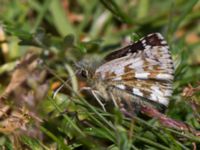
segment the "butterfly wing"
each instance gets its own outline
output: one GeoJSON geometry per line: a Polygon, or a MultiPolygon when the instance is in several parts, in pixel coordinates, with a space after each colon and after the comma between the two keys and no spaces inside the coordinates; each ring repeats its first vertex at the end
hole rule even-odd
{"type": "Polygon", "coordinates": [[[174,71],[173,64],[170,52],[166,42],[162,36],[162,35],[158,33],[153,33],[155,34],[150,34],[143,38],[139,41],[133,44],[112,53],[105,58],[107,62],[98,68],[95,73],[95,78],[100,78],[104,81],[110,86],[112,86],[128,92],[134,95],[142,97],[162,104],[167,106],[169,101],[167,97],[171,96],[172,91],[172,87],[173,75],[174,71]]]}

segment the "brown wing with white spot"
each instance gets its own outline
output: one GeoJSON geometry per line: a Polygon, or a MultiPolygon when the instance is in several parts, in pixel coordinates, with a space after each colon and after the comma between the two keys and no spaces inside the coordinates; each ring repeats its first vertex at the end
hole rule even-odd
{"type": "Polygon", "coordinates": [[[136,42],[137,46],[131,45],[129,50],[125,47],[125,52],[121,49],[112,53],[106,57],[109,61],[104,64],[97,69],[95,73],[94,78],[100,78],[104,81],[109,85],[131,93],[138,96],[143,97],[156,102],[166,105],[168,104],[168,98],[172,92],[172,82],[174,77],[173,75],[174,71],[173,64],[170,52],[166,42],[162,36],[158,33],[154,33],[147,36],[141,39],[140,41],[136,42]],[[141,49],[136,50],[136,47],[141,49]]]}
{"type": "Polygon", "coordinates": [[[169,102],[168,97],[171,96],[172,92],[172,87],[171,83],[155,81],[153,80],[145,80],[135,79],[133,80],[125,80],[117,82],[110,82],[110,86],[111,85],[114,87],[116,87],[122,90],[124,90],[137,96],[146,98],[147,99],[151,100],[164,105],[167,106],[169,102]]]}

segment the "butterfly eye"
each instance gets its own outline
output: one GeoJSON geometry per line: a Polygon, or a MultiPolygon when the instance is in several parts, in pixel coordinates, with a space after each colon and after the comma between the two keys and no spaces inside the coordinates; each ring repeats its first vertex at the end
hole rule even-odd
{"type": "Polygon", "coordinates": [[[81,76],[85,78],[88,78],[88,71],[84,70],[81,71],[81,76]]]}

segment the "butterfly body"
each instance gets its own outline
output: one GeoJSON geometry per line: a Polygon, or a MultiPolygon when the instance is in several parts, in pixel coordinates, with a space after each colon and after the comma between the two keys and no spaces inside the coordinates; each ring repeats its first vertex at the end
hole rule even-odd
{"type": "Polygon", "coordinates": [[[129,102],[139,98],[141,99],[145,99],[150,102],[158,103],[162,105],[167,106],[169,102],[169,98],[172,93],[172,84],[174,76],[173,77],[174,70],[173,63],[167,42],[164,39],[161,34],[157,33],[153,33],[148,35],[137,42],[129,45],[125,47],[111,53],[105,58],[105,63],[98,67],[96,69],[91,75],[90,81],[92,89],[94,89],[102,97],[107,100],[111,99],[118,104],[123,100],[129,102]]]}

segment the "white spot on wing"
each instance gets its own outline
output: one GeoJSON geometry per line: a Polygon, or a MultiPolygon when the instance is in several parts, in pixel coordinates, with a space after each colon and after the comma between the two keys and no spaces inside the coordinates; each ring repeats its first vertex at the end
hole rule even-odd
{"type": "MultiPolygon", "coordinates": [[[[163,93],[158,86],[152,86],[151,88],[152,92],[150,96],[150,99],[154,101],[162,104],[166,106],[168,105],[169,101],[167,97],[166,98],[167,95],[165,95],[170,93],[165,93],[166,91],[169,92],[169,90],[167,90],[163,93]]],[[[172,95],[171,94],[169,95],[168,96],[172,95]]]]}
{"type": "Polygon", "coordinates": [[[158,79],[165,80],[173,80],[173,76],[169,74],[165,74],[159,73],[161,74],[157,74],[156,78],[158,79]]]}
{"type": "Polygon", "coordinates": [[[164,44],[163,45],[168,43],[164,40],[160,42],[162,43],[160,44],[164,44]]]}
{"type": "Polygon", "coordinates": [[[167,46],[164,46],[160,48],[162,52],[166,52],[164,53],[168,52],[168,50],[167,46]]]}
{"type": "Polygon", "coordinates": [[[143,94],[139,89],[135,88],[133,88],[133,94],[140,96],[143,96],[143,94]]]}
{"type": "Polygon", "coordinates": [[[155,93],[160,96],[163,96],[164,95],[160,90],[158,86],[153,86],[150,88],[154,91],[152,92],[155,93]]]}
{"type": "Polygon", "coordinates": [[[163,39],[164,39],[162,35],[160,33],[156,33],[156,34],[158,37],[158,38],[162,40],[163,39]]]}
{"type": "Polygon", "coordinates": [[[146,49],[150,49],[152,47],[150,45],[146,45],[145,48],[146,49]]]}
{"type": "Polygon", "coordinates": [[[157,99],[155,94],[153,93],[151,93],[150,98],[152,100],[157,102],[157,99]]]}
{"type": "Polygon", "coordinates": [[[146,40],[142,39],[144,40],[141,41],[144,47],[146,46],[146,40]]]}
{"type": "Polygon", "coordinates": [[[165,91],[164,95],[167,96],[171,96],[172,94],[172,90],[165,90],[165,91]]]}
{"type": "Polygon", "coordinates": [[[162,58],[166,58],[170,59],[171,56],[167,53],[168,54],[164,54],[162,58]]]}
{"type": "Polygon", "coordinates": [[[150,33],[152,34],[148,34],[147,37],[149,37],[153,35],[155,33],[150,33]]]}
{"type": "Polygon", "coordinates": [[[167,106],[169,102],[168,98],[156,95],[156,93],[152,93],[150,96],[150,98],[151,100],[164,105],[167,106]]]}
{"type": "Polygon", "coordinates": [[[120,67],[122,68],[119,68],[115,70],[114,71],[115,74],[119,75],[123,75],[124,73],[124,67],[120,67]]]}
{"type": "Polygon", "coordinates": [[[116,81],[122,80],[122,77],[120,76],[115,77],[113,80],[116,81]]]}
{"type": "Polygon", "coordinates": [[[144,63],[144,62],[140,57],[138,58],[137,58],[133,61],[129,67],[130,68],[134,69],[138,68],[142,68],[144,63]]]}
{"type": "Polygon", "coordinates": [[[125,90],[125,86],[121,84],[115,86],[118,87],[120,89],[125,90]]]}
{"type": "Polygon", "coordinates": [[[141,79],[148,79],[148,76],[151,74],[147,72],[143,72],[141,73],[135,73],[135,77],[141,79]]]}

